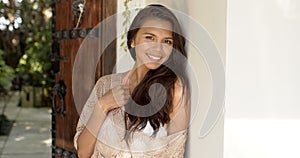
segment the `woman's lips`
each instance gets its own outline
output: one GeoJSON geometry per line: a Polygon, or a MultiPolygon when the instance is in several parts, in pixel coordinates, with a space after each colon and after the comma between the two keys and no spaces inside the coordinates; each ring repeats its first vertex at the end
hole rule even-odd
{"type": "Polygon", "coordinates": [[[162,57],[160,56],[148,54],[146,54],[150,60],[154,61],[158,61],[162,59],[162,57]]]}

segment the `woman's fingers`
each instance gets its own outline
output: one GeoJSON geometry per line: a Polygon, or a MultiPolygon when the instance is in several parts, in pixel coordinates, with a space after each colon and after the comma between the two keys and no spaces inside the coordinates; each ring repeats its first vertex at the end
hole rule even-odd
{"type": "Polygon", "coordinates": [[[116,104],[114,108],[124,106],[127,102],[129,100],[130,96],[129,88],[126,86],[119,86],[115,87],[112,91],[113,99],[115,100],[116,104]]]}

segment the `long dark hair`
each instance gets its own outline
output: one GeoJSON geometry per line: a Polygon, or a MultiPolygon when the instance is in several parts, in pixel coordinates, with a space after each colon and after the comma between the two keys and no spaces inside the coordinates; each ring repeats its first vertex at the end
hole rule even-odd
{"type": "Polygon", "coordinates": [[[127,45],[130,51],[132,58],[136,60],[136,53],[132,47],[131,49],[131,44],[140,28],[141,28],[145,21],[151,18],[158,18],[170,22],[173,27],[173,49],[169,59],[158,68],[153,70],[149,70],[139,84],[134,89],[131,95],[133,100],[129,100],[125,107],[125,125],[126,131],[125,136],[125,140],[128,141],[129,137],[134,131],[138,131],[144,129],[148,121],[154,130],[153,136],[158,132],[160,125],[164,125],[170,123],[170,114],[172,111],[173,107],[174,87],[177,80],[179,79],[182,85],[183,92],[182,96],[187,97],[183,100],[189,100],[190,98],[189,83],[186,71],[187,54],[185,48],[185,39],[182,35],[182,31],[179,23],[175,15],[168,9],[161,5],[153,4],[145,7],[145,8],[138,12],[131,25],[127,34],[127,45]],[[139,104],[136,106],[149,106],[154,113],[150,116],[146,115],[150,112],[144,110],[136,111],[135,104],[139,104]],[[164,90],[158,87],[157,86],[153,93],[149,92],[150,86],[156,83],[158,83],[164,86],[164,90]]]}

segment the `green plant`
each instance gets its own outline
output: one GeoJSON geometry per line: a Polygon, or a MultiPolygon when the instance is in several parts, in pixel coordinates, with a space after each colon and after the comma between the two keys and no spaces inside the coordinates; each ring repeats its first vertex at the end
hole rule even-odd
{"type": "Polygon", "coordinates": [[[2,56],[3,56],[4,52],[0,49],[0,75],[1,73],[0,78],[0,91],[2,92],[6,92],[10,90],[12,86],[12,81],[15,76],[15,72],[13,68],[7,65],[2,56]]]}
{"type": "Polygon", "coordinates": [[[49,57],[49,55],[51,52],[51,32],[50,27],[46,29],[42,30],[35,33],[32,37],[28,37],[26,40],[26,45],[29,45],[25,51],[25,52],[21,58],[20,57],[19,64],[17,70],[25,85],[40,86],[50,86],[51,78],[50,76],[51,64],[49,57]]]}
{"type": "Polygon", "coordinates": [[[25,35],[24,39],[25,41],[25,46],[24,53],[21,57],[17,69],[16,69],[22,80],[22,85],[28,85],[42,87],[49,87],[51,84],[50,69],[51,71],[51,62],[49,58],[49,54],[51,54],[51,28],[50,17],[49,13],[51,13],[50,0],[33,0],[29,1],[22,1],[21,16],[23,20],[21,27],[25,35]]]}
{"type": "Polygon", "coordinates": [[[0,5],[1,9],[0,16],[1,19],[0,24],[0,49],[4,50],[3,59],[7,62],[5,63],[15,69],[23,82],[21,84],[36,86],[44,86],[42,87],[50,86],[50,74],[51,62],[48,55],[51,53],[51,26],[50,19],[52,14],[51,9],[52,0],[14,0],[2,1],[0,0],[0,5]]]}
{"type": "MultiPolygon", "coordinates": [[[[123,19],[122,25],[124,28],[124,32],[121,36],[121,42],[120,46],[123,50],[125,52],[129,51],[128,50],[126,42],[127,38],[126,40],[128,30],[131,22],[131,10],[129,8],[129,4],[134,0],[124,0],[123,3],[123,5],[125,9],[122,13],[123,19]]],[[[135,3],[136,6],[134,7],[138,7],[135,10],[135,12],[138,12],[140,9],[141,5],[142,5],[140,1],[139,0],[139,4],[137,4],[135,3]]]]}
{"type": "Polygon", "coordinates": [[[133,1],[131,0],[124,0],[123,4],[125,9],[122,13],[123,19],[124,17],[122,24],[122,25],[124,28],[124,32],[121,36],[121,40],[122,42],[121,41],[120,47],[124,50],[122,51],[127,52],[126,37],[129,25],[130,25],[130,15],[131,13],[129,9],[129,2],[133,1]]]}

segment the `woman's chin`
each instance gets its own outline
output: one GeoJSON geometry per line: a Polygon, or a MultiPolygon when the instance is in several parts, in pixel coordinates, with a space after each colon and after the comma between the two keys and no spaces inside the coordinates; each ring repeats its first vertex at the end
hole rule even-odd
{"type": "Polygon", "coordinates": [[[145,66],[150,70],[154,70],[160,67],[161,65],[161,63],[155,62],[148,62],[150,63],[146,63],[145,66]]]}

